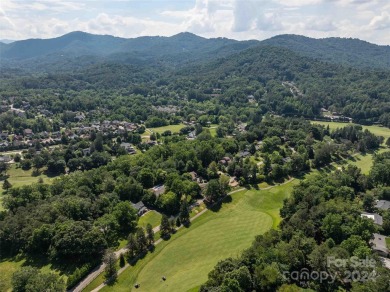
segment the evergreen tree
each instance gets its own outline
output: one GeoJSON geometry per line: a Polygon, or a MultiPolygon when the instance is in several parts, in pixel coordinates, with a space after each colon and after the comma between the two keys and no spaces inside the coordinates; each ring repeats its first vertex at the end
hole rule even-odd
{"type": "Polygon", "coordinates": [[[164,238],[168,238],[170,234],[170,226],[168,217],[164,214],[162,217],[160,227],[161,237],[164,238]]]}
{"type": "Polygon", "coordinates": [[[125,266],[125,259],[123,253],[121,253],[120,256],[120,266],[121,268],[125,266]]]}
{"type": "Polygon", "coordinates": [[[9,179],[5,179],[3,183],[3,189],[6,191],[12,187],[12,184],[7,180],[9,179]]]}
{"type": "Polygon", "coordinates": [[[186,197],[181,203],[179,216],[180,220],[180,221],[183,225],[188,226],[190,223],[190,217],[188,205],[186,197]]]}
{"type": "Polygon", "coordinates": [[[151,224],[147,224],[146,229],[147,239],[148,245],[153,245],[154,243],[154,233],[153,228],[151,224]]]}
{"type": "Polygon", "coordinates": [[[140,252],[144,252],[147,248],[148,244],[145,234],[144,229],[142,228],[138,228],[136,234],[136,239],[137,247],[140,252]]]}
{"type": "Polygon", "coordinates": [[[128,241],[127,245],[128,251],[128,258],[130,259],[134,257],[137,253],[138,252],[137,247],[137,242],[135,237],[133,233],[130,233],[128,237],[128,241]]]}
{"type": "Polygon", "coordinates": [[[103,261],[105,264],[106,265],[105,270],[105,279],[111,282],[113,282],[115,281],[117,276],[116,257],[113,251],[111,250],[106,250],[103,261]]]}

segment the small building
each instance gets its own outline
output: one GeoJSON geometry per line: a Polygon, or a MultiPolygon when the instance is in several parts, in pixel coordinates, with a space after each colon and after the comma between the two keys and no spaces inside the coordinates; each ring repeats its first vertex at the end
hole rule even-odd
{"type": "Polygon", "coordinates": [[[238,157],[243,158],[250,156],[250,152],[245,150],[246,151],[242,151],[238,153],[238,157]]]}
{"type": "Polygon", "coordinates": [[[196,134],[195,131],[190,132],[187,136],[187,139],[192,140],[196,138],[196,134]]]}
{"type": "Polygon", "coordinates": [[[380,226],[382,226],[383,222],[383,218],[379,214],[373,213],[369,213],[363,212],[361,215],[362,219],[363,217],[371,219],[374,221],[375,225],[376,224],[380,226]]]}
{"type": "Polygon", "coordinates": [[[197,181],[198,176],[196,172],[194,171],[193,171],[189,173],[191,176],[192,181],[197,181]]]}
{"type": "Polygon", "coordinates": [[[8,163],[13,159],[8,155],[3,155],[5,156],[0,156],[0,162],[7,163],[8,163]]]}
{"type": "Polygon", "coordinates": [[[23,133],[25,137],[32,137],[33,135],[33,131],[30,129],[24,129],[23,133]]]}
{"type": "Polygon", "coordinates": [[[390,201],[384,200],[377,200],[375,208],[376,207],[378,209],[385,210],[389,210],[390,208],[390,201]]]}
{"type": "Polygon", "coordinates": [[[145,206],[142,201],[137,202],[139,203],[133,204],[132,205],[137,211],[138,216],[140,216],[147,212],[148,210],[145,206]]]}
{"type": "Polygon", "coordinates": [[[165,186],[163,185],[156,185],[158,186],[154,186],[151,190],[155,195],[157,197],[158,197],[163,194],[165,193],[165,186]]]}
{"type": "Polygon", "coordinates": [[[136,151],[133,146],[132,144],[124,142],[123,141],[120,145],[120,147],[124,148],[127,152],[129,154],[135,154],[136,152],[136,151]]]}
{"type": "Polygon", "coordinates": [[[83,155],[85,156],[89,156],[91,153],[90,148],[84,148],[86,149],[82,149],[83,155]]]}
{"type": "Polygon", "coordinates": [[[370,240],[371,248],[381,256],[386,257],[390,254],[389,253],[386,243],[386,237],[380,234],[376,233],[373,234],[373,239],[370,240]]]}
{"type": "Polygon", "coordinates": [[[3,131],[5,132],[0,132],[0,139],[6,140],[7,139],[9,135],[8,131],[3,131]]]}

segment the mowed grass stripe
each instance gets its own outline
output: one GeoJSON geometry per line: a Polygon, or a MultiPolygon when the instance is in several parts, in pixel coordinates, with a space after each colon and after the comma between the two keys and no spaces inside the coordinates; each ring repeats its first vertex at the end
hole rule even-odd
{"type": "Polygon", "coordinates": [[[169,241],[157,246],[155,252],[148,255],[134,266],[129,268],[119,276],[117,284],[110,287],[105,287],[103,291],[162,291],[186,291],[199,286],[207,280],[207,276],[217,262],[230,256],[235,257],[251,245],[256,235],[261,234],[274,227],[280,222],[279,210],[283,203],[283,199],[288,197],[293,187],[298,181],[296,180],[285,185],[277,186],[269,190],[254,190],[238,192],[232,195],[232,201],[224,204],[218,212],[209,211],[195,220],[189,229],[182,229],[169,241]],[[133,289],[135,283],[140,283],[139,289],[133,289]],[[160,280],[163,275],[167,277],[166,281],[160,280]]]}

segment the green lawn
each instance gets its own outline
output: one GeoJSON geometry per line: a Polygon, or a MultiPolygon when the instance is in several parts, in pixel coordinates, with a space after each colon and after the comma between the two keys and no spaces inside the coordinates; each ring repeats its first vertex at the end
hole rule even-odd
{"type": "MultiPolygon", "coordinates": [[[[12,286],[11,285],[12,274],[18,270],[22,267],[26,265],[32,265],[27,263],[25,258],[21,259],[17,257],[2,259],[0,262],[0,291],[11,291],[12,286]]],[[[50,272],[60,273],[60,271],[54,268],[51,264],[44,260],[37,259],[34,266],[38,267],[41,271],[45,273],[50,272]]],[[[66,275],[63,275],[64,279],[66,279],[66,275]]]]}
{"type": "Polygon", "coordinates": [[[12,260],[7,260],[3,261],[0,261],[0,290],[3,291],[11,291],[11,282],[12,274],[16,271],[21,268],[21,267],[25,261],[25,260],[14,261],[12,260]]]}
{"type": "MultiPolygon", "coordinates": [[[[169,130],[173,133],[177,133],[179,132],[181,128],[187,126],[181,123],[182,124],[174,125],[170,125],[161,127],[153,128],[147,128],[150,130],[156,133],[160,133],[160,134],[168,130],[169,130]]],[[[143,135],[145,135],[144,133],[143,135]]]]}
{"type": "Polygon", "coordinates": [[[149,222],[151,224],[153,228],[160,225],[162,215],[158,212],[154,210],[151,210],[139,218],[138,225],[142,227],[146,228],[146,226],[149,222]]]}
{"type": "Polygon", "coordinates": [[[386,244],[389,249],[390,249],[390,237],[387,237],[386,240],[386,244]]]}
{"type": "MultiPolygon", "coordinates": [[[[12,164],[10,168],[7,172],[9,176],[8,180],[12,185],[12,187],[17,187],[25,185],[33,184],[38,182],[39,178],[43,179],[45,183],[50,183],[52,179],[43,174],[41,174],[38,176],[32,176],[33,169],[27,170],[23,170],[20,168],[16,168],[16,164],[12,164]]],[[[1,204],[2,199],[1,196],[4,192],[2,188],[3,181],[0,181],[0,212],[3,208],[1,204]]]]}
{"type": "Polygon", "coordinates": [[[141,260],[134,266],[129,268],[119,277],[116,285],[102,289],[106,291],[129,291],[137,283],[141,283],[137,291],[186,291],[200,285],[207,280],[207,275],[218,261],[230,256],[236,257],[245,249],[249,247],[256,235],[263,233],[271,228],[276,228],[280,221],[279,210],[283,203],[283,199],[289,195],[293,187],[298,181],[296,180],[290,183],[267,190],[243,190],[232,195],[232,201],[223,205],[218,212],[208,211],[193,222],[190,228],[182,228],[168,241],[157,245],[156,250],[141,260]],[[162,274],[167,277],[167,281],[161,281],[162,274]]]}
{"type": "MultiPolygon", "coordinates": [[[[382,136],[386,139],[385,140],[390,137],[390,129],[386,127],[377,126],[377,125],[370,126],[366,126],[362,125],[363,129],[367,129],[374,134],[378,136],[382,136]]],[[[326,126],[329,125],[329,128],[332,130],[339,128],[341,128],[351,124],[351,123],[331,122],[315,121],[311,121],[312,123],[319,124],[326,126]]]]}

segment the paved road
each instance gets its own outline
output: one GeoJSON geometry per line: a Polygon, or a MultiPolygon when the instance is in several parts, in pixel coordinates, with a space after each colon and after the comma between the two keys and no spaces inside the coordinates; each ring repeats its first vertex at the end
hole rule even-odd
{"type": "MultiPolygon", "coordinates": [[[[70,290],[68,291],[75,292],[81,292],[86,287],[104,271],[106,264],[102,263],[97,267],[85,278],[76,286],[70,290]]],[[[118,259],[120,255],[120,254],[128,252],[126,247],[116,250],[115,255],[118,259]]],[[[158,226],[152,229],[155,233],[159,231],[160,230],[160,226],[158,226]]],[[[160,241],[161,240],[156,240],[155,245],[160,241]]]]}

